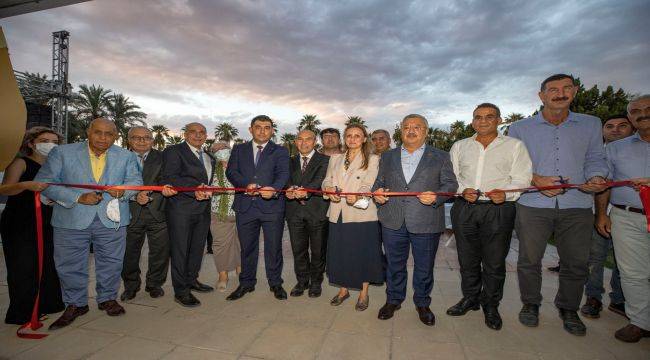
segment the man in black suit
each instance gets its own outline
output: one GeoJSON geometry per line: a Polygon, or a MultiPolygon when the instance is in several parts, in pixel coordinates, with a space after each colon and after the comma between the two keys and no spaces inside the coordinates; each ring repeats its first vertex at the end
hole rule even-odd
{"type": "MultiPolygon", "coordinates": [[[[198,277],[210,224],[210,193],[202,191],[197,191],[193,193],[184,192],[171,197],[167,201],[165,209],[170,240],[171,268],[172,282],[175,294],[175,301],[186,307],[198,306],[201,302],[189,291],[206,292],[213,291],[213,288],[199,282],[198,277]]],[[[201,187],[211,183],[215,161],[209,153],[201,150],[207,138],[206,128],[201,123],[191,123],[186,125],[184,135],[185,141],[181,144],[170,146],[163,151],[163,160],[162,175],[163,183],[179,187],[201,187]]]]}
{"type": "Polygon", "coordinates": [[[330,204],[323,199],[322,195],[308,193],[303,189],[320,189],[326,174],[329,161],[329,157],[315,151],[316,135],[312,130],[302,130],[297,135],[295,143],[299,153],[291,158],[290,165],[290,176],[286,196],[289,200],[286,206],[286,217],[294,259],[294,269],[297,279],[297,283],[290,293],[291,296],[302,296],[305,290],[309,289],[308,297],[319,297],[322,291],[321,285],[325,268],[328,221],[326,214],[330,204]]]}
{"type": "MultiPolygon", "coordinates": [[[[165,295],[162,286],[166,280],[169,262],[169,241],[164,210],[165,199],[160,192],[141,191],[130,202],[131,222],[127,228],[126,241],[126,246],[121,276],[123,280],[125,289],[120,298],[124,301],[133,299],[141,286],[140,270],[139,263],[143,244],[146,236],[149,250],[145,290],[153,299],[165,295]]],[[[162,152],[152,149],[153,139],[151,131],[143,126],[137,126],[130,129],[127,136],[129,147],[138,157],[138,161],[142,174],[144,185],[161,185],[162,152]]]]}
{"type": "Polygon", "coordinates": [[[283,281],[281,276],[283,264],[282,253],[282,240],[284,225],[285,196],[275,191],[285,187],[289,177],[289,154],[287,149],[270,141],[273,134],[273,120],[265,115],[259,115],[252,119],[249,131],[253,137],[252,141],[234,146],[227,166],[226,175],[228,179],[235,187],[248,189],[247,193],[236,193],[233,205],[236,216],[236,224],[241,247],[241,264],[242,268],[239,278],[240,285],[226,300],[235,300],[254,290],[257,281],[256,276],[258,262],[260,229],[264,231],[264,253],[266,274],[270,288],[276,298],[282,301],[288,297],[282,286],[283,281]]]}

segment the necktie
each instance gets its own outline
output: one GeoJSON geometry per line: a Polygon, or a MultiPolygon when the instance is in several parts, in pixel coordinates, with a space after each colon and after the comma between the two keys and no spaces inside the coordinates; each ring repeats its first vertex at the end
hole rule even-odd
{"type": "Polygon", "coordinates": [[[301,169],[301,173],[304,174],[307,168],[308,164],[309,158],[305,156],[302,157],[303,163],[301,169]]]}
{"type": "Polygon", "coordinates": [[[263,151],[263,146],[259,145],[257,145],[258,152],[257,150],[254,161],[255,165],[256,166],[257,166],[259,159],[261,155],[262,149],[263,151]]]}
{"type": "Polygon", "coordinates": [[[204,165],[204,162],[202,154],[203,152],[201,150],[197,150],[196,153],[200,162],[204,165]]]}
{"type": "Polygon", "coordinates": [[[139,162],[141,168],[143,168],[144,160],[144,155],[142,154],[138,154],[138,158],[139,162]]]}

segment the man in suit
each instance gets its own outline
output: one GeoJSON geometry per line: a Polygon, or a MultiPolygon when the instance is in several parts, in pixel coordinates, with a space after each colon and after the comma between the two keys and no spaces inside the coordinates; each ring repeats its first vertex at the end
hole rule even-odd
{"type": "Polygon", "coordinates": [[[329,203],[323,199],[322,195],[308,193],[303,189],[320,189],[326,174],[329,161],[329,157],[315,151],[316,135],[312,130],[301,130],[294,141],[299,153],[291,158],[290,167],[290,176],[286,196],[289,200],[286,206],[286,219],[289,231],[294,261],[294,268],[298,284],[290,292],[290,296],[300,296],[309,288],[308,297],[319,297],[322,291],[321,286],[325,269],[328,224],[327,213],[329,203]]]}
{"type": "Polygon", "coordinates": [[[425,144],[428,122],[422,115],[412,114],[407,116],[401,121],[402,146],[383,153],[380,161],[378,175],[372,190],[379,193],[389,190],[423,192],[417,197],[402,197],[389,200],[387,196],[377,195],[374,200],[379,204],[378,217],[382,227],[382,236],[387,263],[386,273],[387,297],[386,303],[379,311],[378,318],[383,320],[390,319],[405,299],[408,274],[406,266],[411,246],[414,262],[413,288],[414,292],[413,300],[421,322],[430,326],[435,325],[435,317],[429,308],[431,301],[430,293],[433,287],[433,269],[440,236],[445,228],[444,204],[448,197],[438,196],[433,192],[455,192],[458,186],[448,153],[431,147],[425,144]]]}
{"type": "MultiPolygon", "coordinates": [[[[186,307],[200,306],[200,301],[192,294],[191,290],[198,292],[211,292],[213,288],[198,281],[198,277],[210,224],[210,194],[202,191],[191,193],[185,192],[169,197],[165,205],[165,211],[170,241],[171,269],[172,282],[175,294],[175,301],[186,307]]],[[[162,182],[177,187],[201,187],[211,183],[215,161],[209,153],[201,150],[207,138],[207,130],[201,123],[190,123],[185,126],[183,143],[168,147],[163,151],[162,182]]]]}
{"type": "MultiPolygon", "coordinates": [[[[137,192],[112,189],[101,192],[61,186],[50,186],[41,194],[55,202],[52,220],[55,265],[61,282],[63,299],[66,305],[64,313],[50,327],[51,331],[67,326],[80,316],[88,312],[88,259],[90,243],[94,245],[94,252],[98,308],[113,317],[126,313],[124,308],[116,302],[125,248],[126,227],[129,223],[129,199],[137,192]]],[[[142,179],[135,154],[113,144],[119,135],[113,122],[103,118],[99,118],[92,121],[87,131],[88,141],[58,146],[51,151],[46,162],[36,176],[35,182],[54,183],[109,185],[142,185],[142,179]]]]}
{"type": "Polygon", "coordinates": [[[226,300],[235,300],[254,290],[257,281],[256,276],[258,260],[260,229],[264,231],[264,253],[266,274],[270,288],[276,298],[282,300],[288,298],[282,286],[283,281],[281,277],[283,264],[282,253],[282,239],[284,224],[285,198],[275,191],[284,188],[289,178],[289,154],[287,149],[270,141],[273,134],[273,120],[265,115],[260,115],[253,118],[249,130],[254,140],[234,146],[227,166],[226,175],[228,179],[235,187],[249,189],[245,194],[239,193],[235,195],[233,206],[236,216],[236,222],[241,248],[241,262],[242,270],[239,277],[240,283],[237,289],[228,296],[226,300]]]}
{"type": "MultiPolygon", "coordinates": [[[[141,191],[130,202],[131,222],[127,229],[125,254],[122,275],[125,289],[120,298],[124,301],[133,299],[141,288],[140,269],[139,264],[143,244],[146,236],[149,250],[145,290],[153,299],[165,295],[162,286],[166,280],[169,262],[169,240],[164,209],[165,198],[160,192],[141,191]]],[[[137,155],[138,161],[142,174],[144,185],[161,185],[162,152],[152,149],[153,141],[152,133],[147,127],[137,126],[130,129],[127,136],[130,149],[137,155]]]]}

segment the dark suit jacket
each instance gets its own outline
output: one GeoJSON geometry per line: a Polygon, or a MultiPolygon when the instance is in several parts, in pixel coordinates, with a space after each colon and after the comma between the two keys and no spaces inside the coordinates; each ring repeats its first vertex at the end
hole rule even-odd
{"type": "MultiPolygon", "coordinates": [[[[162,183],[180,187],[194,187],[203,184],[207,185],[211,184],[213,175],[208,177],[204,166],[192,151],[187,143],[183,143],[167,147],[163,152],[162,177],[162,183]]],[[[184,192],[167,199],[166,205],[166,210],[175,211],[180,211],[184,213],[199,214],[210,211],[211,202],[209,200],[199,201],[196,200],[193,192],[184,192]]],[[[204,156],[208,156],[211,161],[213,170],[215,169],[216,161],[208,152],[204,152],[204,156]]]]}
{"type": "MultiPolygon", "coordinates": [[[[161,174],[163,159],[162,152],[154,149],[151,149],[144,162],[142,170],[143,185],[162,185],[162,172],[161,174]]],[[[140,214],[144,208],[148,209],[154,218],[158,221],[165,221],[164,207],[165,205],[165,199],[160,192],[153,192],[149,195],[153,200],[144,206],[138,204],[134,197],[130,203],[131,221],[134,224],[139,218],[140,214]]]]}
{"type": "MultiPolygon", "coordinates": [[[[301,171],[300,154],[293,156],[290,162],[290,177],[287,186],[296,186],[313,189],[320,189],[326,174],[329,161],[329,156],[315,152],[308,164],[304,175],[301,171]]],[[[307,218],[326,221],[327,219],[326,215],[329,206],[329,202],[323,199],[322,195],[308,193],[308,198],[303,200],[304,205],[298,200],[287,200],[286,211],[286,217],[288,220],[296,217],[307,218]]]]}
{"type": "MultiPolygon", "coordinates": [[[[242,144],[235,145],[232,149],[226,171],[227,178],[235,187],[244,188],[248,185],[253,183],[262,187],[269,186],[275,189],[284,189],[289,177],[289,154],[286,148],[269,141],[262,152],[256,167],[255,165],[252,145],[249,141],[242,144]]],[[[255,196],[251,196],[241,193],[236,193],[232,209],[239,213],[245,213],[250,208],[254,201],[258,201],[257,206],[260,211],[265,214],[278,213],[283,213],[285,209],[285,197],[281,193],[276,197],[266,200],[255,196]]]]}
{"type": "MultiPolygon", "coordinates": [[[[419,192],[424,191],[447,192],[456,192],[458,185],[448,153],[426,145],[422,157],[410,182],[406,183],[401,164],[401,146],[384,152],[380,159],[378,175],[372,190],[383,188],[392,191],[408,191],[419,192]]],[[[418,233],[435,233],[444,231],[445,223],[444,202],[449,198],[440,196],[432,206],[423,205],[415,196],[393,197],[383,205],[378,205],[378,217],[382,225],[390,229],[397,230],[405,223],[409,232],[418,233]]]]}

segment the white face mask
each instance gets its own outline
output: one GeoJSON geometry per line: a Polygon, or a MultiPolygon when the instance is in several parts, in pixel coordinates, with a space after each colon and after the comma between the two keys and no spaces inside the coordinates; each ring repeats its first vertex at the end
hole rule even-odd
{"type": "Polygon", "coordinates": [[[44,142],[42,143],[36,143],[35,146],[35,151],[42,155],[43,156],[47,157],[50,151],[58,145],[55,143],[48,142],[44,142]]]}
{"type": "Polygon", "coordinates": [[[363,197],[359,199],[353,204],[353,207],[360,209],[365,210],[369,207],[370,202],[368,198],[363,197]]]}
{"type": "Polygon", "coordinates": [[[220,161],[227,161],[229,158],[231,153],[231,149],[227,148],[217,151],[215,154],[216,159],[220,161]]]}
{"type": "Polygon", "coordinates": [[[113,199],[108,202],[106,212],[109,219],[114,222],[118,224],[117,225],[119,228],[120,218],[119,199],[113,199]]]}

